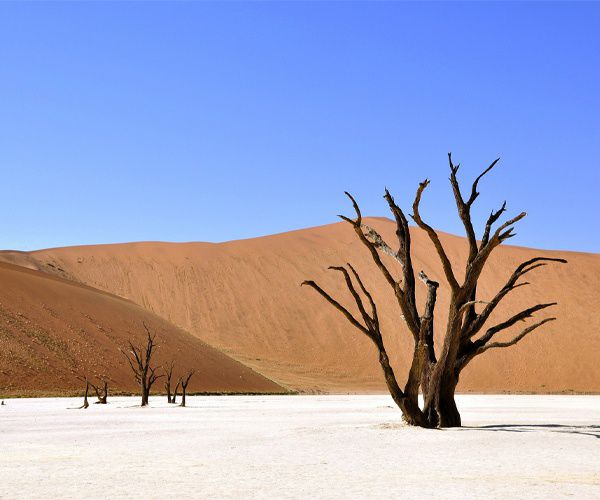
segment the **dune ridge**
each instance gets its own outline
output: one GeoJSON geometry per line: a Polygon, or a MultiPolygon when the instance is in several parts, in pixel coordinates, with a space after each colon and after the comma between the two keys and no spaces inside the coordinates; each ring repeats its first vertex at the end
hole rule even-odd
{"type": "MultiPolygon", "coordinates": [[[[327,266],[352,262],[378,301],[387,348],[399,375],[405,372],[411,343],[392,293],[347,223],[338,223],[274,235],[224,243],[174,243],[152,242],[67,247],[20,253],[2,252],[0,259],[79,282],[127,298],[285,386],[303,392],[385,392],[375,353],[368,340],[348,325],[342,317],[311,290],[298,286],[304,279],[314,279],[348,305],[353,304],[337,274],[327,270],[327,266]]],[[[569,265],[549,265],[527,275],[531,285],[514,291],[491,319],[490,326],[519,310],[539,302],[556,301],[559,305],[547,313],[559,318],[510,349],[494,349],[475,359],[462,375],[459,392],[600,392],[600,370],[596,369],[600,351],[598,300],[600,293],[600,254],[538,250],[504,245],[495,251],[477,289],[482,299],[491,297],[500,289],[518,263],[537,255],[567,258],[569,265]]],[[[437,343],[444,328],[448,293],[438,259],[425,233],[412,228],[414,267],[441,282],[435,321],[437,343]]],[[[467,247],[465,238],[439,233],[454,266],[465,261],[467,247]]],[[[394,242],[394,222],[383,218],[369,218],[365,220],[380,231],[390,244],[394,242]]],[[[516,326],[501,338],[520,331],[516,326]]],[[[422,307],[423,292],[418,299],[422,307]]]]}

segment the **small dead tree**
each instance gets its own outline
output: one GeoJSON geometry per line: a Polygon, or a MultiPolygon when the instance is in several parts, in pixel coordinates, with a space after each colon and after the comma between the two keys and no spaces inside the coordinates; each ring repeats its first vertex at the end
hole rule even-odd
{"type": "Polygon", "coordinates": [[[301,283],[314,289],[355,327],[373,342],[379,354],[379,359],[390,394],[403,413],[404,420],[410,425],[426,427],[453,427],[462,425],[454,396],[461,372],[473,358],[491,349],[508,347],[514,345],[536,329],[557,318],[547,317],[528,326],[510,340],[497,342],[496,335],[556,303],[552,302],[533,305],[486,329],[485,324],[504,297],[514,290],[530,283],[519,281],[524,275],[550,262],[567,263],[563,258],[536,257],[519,264],[505,284],[494,296],[484,301],[477,298],[478,281],[492,251],[514,235],[513,226],[527,215],[523,212],[492,229],[506,210],[506,202],[496,211],[491,212],[485,224],[481,239],[477,239],[471,216],[471,208],[479,194],[478,183],[500,160],[495,160],[473,181],[468,198],[463,197],[457,177],[458,168],[449,153],[450,181],[459,216],[465,228],[469,252],[465,264],[464,281],[460,284],[444,247],[436,231],[422,219],[419,209],[422,195],[429,183],[427,179],[419,184],[414,201],[412,218],[418,227],[426,232],[441,262],[444,276],[450,289],[450,300],[446,330],[441,347],[437,353],[434,347],[434,314],[439,283],[431,279],[422,270],[417,274],[426,291],[425,305],[422,312],[417,309],[416,293],[417,289],[411,254],[411,236],[406,216],[386,188],[384,197],[395,219],[398,243],[397,250],[388,245],[376,230],[363,223],[361,212],[356,201],[349,193],[345,193],[352,203],[357,218],[339,217],[351,225],[359,240],[366,248],[394,294],[401,312],[402,323],[412,339],[414,346],[413,357],[407,380],[403,388],[399,384],[392,368],[385,348],[375,301],[352,265],[329,267],[342,275],[360,316],[355,315],[312,280],[301,283]],[[399,266],[400,279],[390,270],[388,257],[399,266]],[[419,388],[425,401],[422,409],[419,405],[419,388]],[[478,304],[485,305],[478,313],[476,308],[478,304]]]}
{"type": "Polygon", "coordinates": [[[181,407],[185,407],[186,405],[186,393],[187,387],[191,378],[194,374],[195,370],[191,369],[193,370],[188,371],[187,375],[184,377],[180,378],[182,389],[182,401],[180,405],[181,407]]]}
{"type": "Polygon", "coordinates": [[[151,364],[152,357],[155,351],[159,347],[155,342],[155,335],[152,335],[147,325],[143,323],[147,335],[146,346],[136,346],[129,340],[128,350],[121,350],[134,374],[136,382],[140,385],[141,393],[141,407],[148,405],[150,391],[155,381],[164,375],[156,374],[157,367],[152,367],[151,364]]]}
{"type": "Polygon", "coordinates": [[[176,404],[177,400],[177,396],[179,388],[181,384],[181,377],[177,382],[175,387],[172,399],[172,404],[176,404]]]}
{"type": "Polygon", "coordinates": [[[90,382],[90,384],[94,390],[96,394],[97,398],[97,400],[95,404],[107,404],[108,388],[108,382],[105,380],[102,381],[103,385],[103,389],[101,391],[99,387],[94,384],[90,382]]]}
{"type": "Polygon", "coordinates": [[[87,409],[89,406],[88,398],[89,392],[89,388],[90,384],[87,378],[85,377],[77,377],[81,379],[80,380],[84,381],[86,385],[85,386],[84,400],[82,406],[77,409],[87,409]]]}
{"type": "Polygon", "coordinates": [[[171,391],[171,382],[173,373],[174,365],[174,361],[171,361],[167,366],[164,371],[165,380],[164,384],[165,390],[167,394],[168,403],[174,403],[171,391]]]}

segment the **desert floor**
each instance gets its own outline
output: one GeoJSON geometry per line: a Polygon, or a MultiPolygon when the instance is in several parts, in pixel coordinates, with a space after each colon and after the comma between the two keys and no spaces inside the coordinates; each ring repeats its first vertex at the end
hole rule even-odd
{"type": "Polygon", "coordinates": [[[233,396],[188,398],[189,408],[169,407],[162,398],[153,398],[150,408],[137,408],[138,398],[113,398],[109,405],[92,405],[86,410],[68,409],[80,405],[81,399],[13,399],[0,406],[0,498],[35,497],[218,497],[241,498],[264,497],[399,497],[480,498],[486,497],[541,498],[571,496],[578,498],[600,498],[600,396],[458,396],[465,428],[448,430],[424,430],[402,426],[399,413],[388,396],[342,396],[233,396]]]}

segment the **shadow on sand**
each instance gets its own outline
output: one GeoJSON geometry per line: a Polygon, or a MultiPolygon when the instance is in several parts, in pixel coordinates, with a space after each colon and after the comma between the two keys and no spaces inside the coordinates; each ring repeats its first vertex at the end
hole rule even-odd
{"type": "Polygon", "coordinates": [[[467,426],[461,427],[461,429],[503,432],[552,432],[585,435],[600,438],[600,425],[579,425],[543,424],[508,424],[504,425],[467,426]]]}

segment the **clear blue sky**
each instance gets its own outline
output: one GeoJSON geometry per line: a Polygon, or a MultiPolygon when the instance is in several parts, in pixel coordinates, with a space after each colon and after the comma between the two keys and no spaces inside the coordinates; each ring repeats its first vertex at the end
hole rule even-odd
{"type": "Polygon", "coordinates": [[[220,241],[249,237],[334,222],[336,213],[352,213],[342,191],[353,191],[367,215],[388,215],[381,195],[386,185],[409,212],[417,182],[428,176],[433,182],[423,201],[423,214],[434,227],[462,234],[448,185],[447,151],[463,164],[462,177],[467,182],[497,156],[502,156],[501,166],[484,180],[476,214],[483,219],[506,198],[510,214],[526,209],[530,216],[519,226],[514,244],[600,252],[600,3],[220,3],[46,3],[0,3],[0,205],[2,213],[0,248],[33,249],[54,246],[143,240],[220,241]]]}

